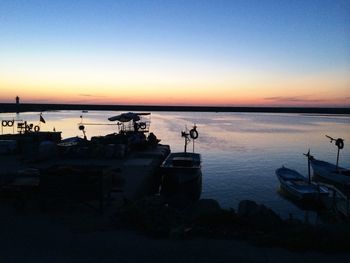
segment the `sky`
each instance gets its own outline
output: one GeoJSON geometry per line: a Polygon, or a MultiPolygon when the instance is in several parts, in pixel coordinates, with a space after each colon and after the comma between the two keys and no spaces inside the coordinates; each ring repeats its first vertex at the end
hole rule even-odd
{"type": "Polygon", "coordinates": [[[262,0],[112,0],[108,1],[70,0],[51,1],[47,0],[0,0],[0,102],[13,102],[17,94],[24,103],[67,103],[157,105],[255,106],[283,106],[350,107],[350,1],[330,0],[262,0]]]}

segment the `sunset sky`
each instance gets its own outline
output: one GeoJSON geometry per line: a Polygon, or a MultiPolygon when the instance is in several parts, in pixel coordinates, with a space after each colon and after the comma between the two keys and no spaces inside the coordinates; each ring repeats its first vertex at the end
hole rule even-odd
{"type": "Polygon", "coordinates": [[[0,102],[13,102],[17,94],[22,102],[33,103],[141,104],[146,105],[199,105],[246,106],[350,106],[350,0],[297,0],[293,1],[245,0],[147,0],[114,0],[106,1],[70,0],[64,1],[0,0],[0,102]]]}

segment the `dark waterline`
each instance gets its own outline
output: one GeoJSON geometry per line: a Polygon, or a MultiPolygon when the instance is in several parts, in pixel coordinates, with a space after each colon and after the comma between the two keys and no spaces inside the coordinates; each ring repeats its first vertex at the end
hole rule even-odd
{"type": "Polygon", "coordinates": [[[341,108],[307,107],[230,107],[208,106],[167,106],[145,105],[102,105],[80,104],[41,104],[21,103],[17,109],[17,104],[9,103],[0,103],[0,112],[35,112],[59,110],[85,110],[108,111],[166,111],[189,112],[252,112],[259,113],[257,112],[266,113],[298,113],[321,114],[350,114],[350,108],[345,107],[341,108]]]}

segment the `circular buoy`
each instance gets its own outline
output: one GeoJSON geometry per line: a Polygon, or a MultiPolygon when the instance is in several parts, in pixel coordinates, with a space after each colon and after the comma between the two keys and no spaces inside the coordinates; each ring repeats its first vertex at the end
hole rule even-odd
{"type": "Polygon", "coordinates": [[[8,121],[4,120],[2,122],[2,126],[4,127],[8,126],[8,121]]]}
{"type": "Polygon", "coordinates": [[[85,126],[83,125],[79,125],[79,130],[82,130],[82,132],[85,128],[85,126]]]}
{"type": "Polygon", "coordinates": [[[8,126],[11,127],[14,125],[14,121],[12,120],[8,120],[10,121],[7,121],[8,126]]]}
{"type": "Polygon", "coordinates": [[[139,124],[139,128],[143,130],[144,129],[146,128],[146,123],[142,122],[140,123],[139,124]]]}
{"type": "Polygon", "coordinates": [[[344,147],[344,140],[340,138],[338,138],[335,143],[335,144],[339,149],[343,149],[344,147]]]}
{"type": "Polygon", "coordinates": [[[197,139],[199,134],[198,135],[198,131],[194,128],[192,129],[191,129],[189,133],[190,133],[190,137],[193,139],[197,139]]]}
{"type": "Polygon", "coordinates": [[[35,127],[34,125],[34,130],[35,132],[39,132],[40,130],[40,128],[37,124],[35,127]]]}

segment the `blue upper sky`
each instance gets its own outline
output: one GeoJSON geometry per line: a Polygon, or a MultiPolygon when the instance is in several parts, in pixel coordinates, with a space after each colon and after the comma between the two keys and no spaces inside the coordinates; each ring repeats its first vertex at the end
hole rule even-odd
{"type": "Polygon", "coordinates": [[[0,0],[0,56],[9,61],[22,58],[29,60],[41,57],[92,57],[116,60],[131,57],[142,60],[183,61],[180,63],[210,64],[214,67],[275,71],[293,75],[332,71],[348,71],[350,66],[350,1],[330,0],[274,0],[167,0],[94,1],[82,0],[37,1],[29,0],[0,0]]]}
{"type": "Polygon", "coordinates": [[[131,52],[175,56],[182,56],[238,60],[243,63],[257,62],[261,60],[278,67],[282,65],[293,67],[297,64],[307,63],[309,69],[317,68],[331,64],[341,67],[349,66],[350,50],[350,1],[304,0],[296,1],[204,0],[134,1],[71,1],[31,1],[1,0],[0,5],[0,14],[1,50],[10,50],[15,49],[22,50],[35,49],[39,52],[48,50],[78,52],[85,51],[108,53],[131,52]]]}

